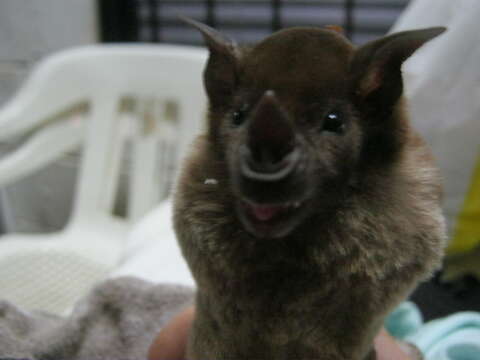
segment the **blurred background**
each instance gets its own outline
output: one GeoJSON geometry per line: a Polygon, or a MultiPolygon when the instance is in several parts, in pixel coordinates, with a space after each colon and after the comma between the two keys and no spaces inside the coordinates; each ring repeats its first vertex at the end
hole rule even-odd
{"type": "MultiPolygon", "coordinates": [[[[359,45],[387,33],[409,5],[409,0],[248,0],[239,1],[229,0],[68,0],[0,0],[0,105],[6,102],[18,89],[36,62],[57,51],[74,46],[96,43],[121,43],[130,42],[202,45],[198,32],[180,22],[177,18],[179,14],[191,17],[206,23],[229,35],[241,43],[253,42],[281,28],[293,26],[308,26],[339,25],[343,27],[346,36],[359,45]]],[[[75,183],[79,153],[71,152],[32,175],[2,189],[0,193],[0,212],[1,232],[45,233],[61,229],[69,218],[75,183]]],[[[421,286],[412,297],[421,308],[427,320],[461,310],[480,310],[480,288],[474,276],[465,272],[456,277],[454,282],[443,283],[439,281],[440,274],[433,280],[421,286]]],[[[0,143],[0,155],[14,150],[23,139],[13,139],[0,143]]],[[[121,215],[126,210],[122,197],[122,183],[116,207],[116,212],[121,215]]],[[[477,256],[469,259],[478,268],[479,261],[477,256]]]]}

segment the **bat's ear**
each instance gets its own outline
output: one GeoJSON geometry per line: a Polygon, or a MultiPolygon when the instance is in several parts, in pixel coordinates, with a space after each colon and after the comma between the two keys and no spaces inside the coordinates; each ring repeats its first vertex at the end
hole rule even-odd
{"type": "Polygon", "coordinates": [[[230,39],[216,30],[207,25],[186,17],[181,17],[182,20],[200,31],[204,39],[209,50],[209,57],[204,74],[204,82],[207,94],[213,107],[221,107],[228,103],[228,99],[232,95],[236,85],[238,66],[238,48],[235,42],[230,39]]]}
{"type": "Polygon", "coordinates": [[[388,111],[393,107],[401,95],[403,90],[403,85],[401,73],[401,67],[403,62],[409,57],[419,48],[428,41],[443,33],[446,29],[442,27],[435,27],[424,29],[400,32],[368,43],[357,50],[352,61],[351,72],[351,76],[355,100],[362,106],[367,106],[380,111],[388,111]]]}

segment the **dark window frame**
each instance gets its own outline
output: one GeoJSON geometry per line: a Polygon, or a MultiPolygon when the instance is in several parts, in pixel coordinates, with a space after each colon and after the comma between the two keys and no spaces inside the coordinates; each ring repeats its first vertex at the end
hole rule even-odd
{"type": "MultiPolygon", "coordinates": [[[[98,4],[100,24],[100,37],[102,42],[152,42],[156,43],[166,41],[164,33],[168,27],[180,28],[184,26],[178,19],[172,18],[165,19],[161,7],[170,5],[183,6],[194,6],[203,7],[203,16],[195,18],[213,27],[242,28],[242,29],[261,27],[272,32],[280,29],[285,26],[288,8],[294,6],[299,7],[303,6],[311,8],[318,8],[318,12],[325,8],[337,8],[343,12],[341,23],[332,23],[343,27],[346,35],[350,40],[355,40],[355,35],[361,32],[370,33],[380,36],[384,34],[392,24],[387,26],[370,23],[366,21],[359,23],[355,16],[361,11],[366,12],[373,11],[380,8],[389,9],[400,12],[405,7],[409,0],[260,0],[247,0],[241,1],[225,0],[98,0],[98,4]],[[271,10],[271,18],[260,25],[256,21],[238,23],[233,21],[227,22],[220,19],[217,11],[220,6],[230,5],[244,4],[253,8],[258,5],[268,5],[271,10]],[[140,17],[140,7],[147,12],[146,16],[140,17]],[[147,34],[141,32],[141,27],[147,30],[147,34]]],[[[179,43],[198,44],[194,39],[184,41],[174,41],[179,43]]]]}

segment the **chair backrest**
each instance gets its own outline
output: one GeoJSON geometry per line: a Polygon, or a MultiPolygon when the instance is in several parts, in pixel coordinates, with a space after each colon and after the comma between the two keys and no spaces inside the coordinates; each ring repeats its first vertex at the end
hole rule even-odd
{"type": "Polygon", "coordinates": [[[206,107],[206,100],[201,81],[201,76],[207,55],[203,48],[167,45],[143,45],[124,44],[120,45],[97,45],[75,48],[58,53],[40,63],[18,94],[2,111],[0,118],[0,137],[3,138],[31,130],[42,125],[42,121],[71,108],[81,105],[86,110],[82,160],[71,219],[92,219],[103,214],[111,214],[116,193],[123,151],[128,137],[132,147],[130,154],[131,168],[129,199],[129,217],[135,219],[142,215],[154,205],[163,181],[172,176],[164,172],[175,168],[193,137],[202,128],[206,107]]]}

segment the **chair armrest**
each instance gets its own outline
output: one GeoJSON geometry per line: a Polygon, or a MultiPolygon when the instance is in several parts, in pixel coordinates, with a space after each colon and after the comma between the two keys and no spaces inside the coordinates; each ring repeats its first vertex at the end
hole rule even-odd
{"type": "Polygon", "coordinates": [[[0,161],[0,186],[5,186],[37,170],[59,158],[67,152],[78,148],[81,144],[84,133],[85,122],[81,119],[70,120],[53,123],[45,126],[36,132],[23,144],[16,150],[9,154],[4,156],[0,161]]]}

